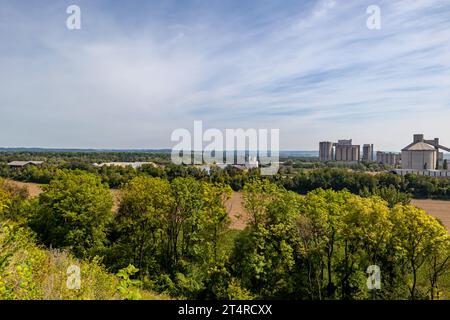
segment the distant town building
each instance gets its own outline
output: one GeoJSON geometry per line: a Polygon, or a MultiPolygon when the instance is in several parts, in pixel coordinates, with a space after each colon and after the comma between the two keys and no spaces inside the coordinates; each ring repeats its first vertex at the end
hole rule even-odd
{"type": "Polygon", "coordinates": [[[218,163],[217,163],[209,165],[203,165],[195,166],[198,168],[203,171],[204,171],[209,174],[211,173],[211,169],[214,168],[218,168],[223,170],[227,168],[228,167],[232,167],[243,171],[244,170],[248,170],[259,167],[259,162],[256,157],[249,157],[247,161],[244,162],[246,163],[240,164],[218,163]]]}
{"type": "Polygon", "coordinates": [[[44,161],[13,161],[8,163],[8,166],[13,169],[17,169],[32,165],[33,166],[39,166],[44,163],[42,162],[44,161]]]}
{"type": "Polygon", "coordinates": [[[136,169],[141,167],[144,165],[150,165],[156,167],[156,164],[152,162],[109,162],[107,163],[103,163],[99,164],[95,163],[93,165],[97,167],[101,167],[105,166],[109,167],[113,166],[118,167],[132,167],[136,169]]]}
{"type": "Polygon", "coordinates": [[[402,149],[402,169],[425,170],[437,170],[442,169],[443,163],[443,154],[439,150],[441,149],[446,151],[450,151],[450,149],[439,144],[439,137],[432,140],[425,140],[423,134],[414,134],[412,143],[402,149]]]}
{"type": "Polygon", "coordinates": [[[378,163],[395,167],[396,165],[397,167],[400,163],[400,154],[391,152],[386,152],[378,151],[376,154],[376,159],[377,163],[378,163]]]}
{"type": "Polygon", "coordinates": [[[259,166],[259,160],[258,162],[257,157],[250,157],[245,163],[245,168],[250,169],[254,168],[258,168],[259,166]]]}
{"type": "Polygon", "coordinates": [[[319,145],[319,159],[321,162],[325,162],[334,160],[334,153],[333,142],[329,142],[328,141],[324,142],[320,142],[319,145]]]}
{"type": "Polygon", "coordinates": [[[362,160],[366,162],[373,162],[374,158],[374,151],[373,144],[364,144],[363,147],[363,155],[362,160]]]}

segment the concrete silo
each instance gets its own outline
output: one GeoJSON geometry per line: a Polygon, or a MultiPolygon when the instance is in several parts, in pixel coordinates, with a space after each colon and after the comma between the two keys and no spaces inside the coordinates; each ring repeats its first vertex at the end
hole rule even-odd
{"type": "Polygon", "coordinates": [[[414,135],[414,142],[403,149],[401,155],[402,167],[403,169],[426,170],[435,170],[438,162],[438,149],[433,145],[424,140],[423,135],[419,134],[414,135]]]}

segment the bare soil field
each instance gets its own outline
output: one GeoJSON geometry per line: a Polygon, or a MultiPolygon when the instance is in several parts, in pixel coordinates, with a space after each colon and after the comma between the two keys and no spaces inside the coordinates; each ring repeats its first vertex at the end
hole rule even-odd
{"type": "Polygon", "coordinates": [[[450,233],[450,201],[440,200],[434,200],[426,199],[422,200],[414,199],[410,202],[415,206],[424,210],[429,214],[440,220],[450,233]]]}
{"type": "Polygon", "coordinates": [[[112,193],[113,203],[113,212],[117,212],[118,208],[119,210],[120,200],[120,190],[118,189],[110,189],[111,195],[112,193]]]}
{"type": "Polygon", "coordinates": [[[238,192],[233,192],[231,198],[225,202],[225,206],[228,214],[229,214],[231,221],[230,228],[238,230],[243,230],[247,223],[248,215],[243,206],[242,200],[242,194],[238,192]]]}
{"type": "Polygon", "coordinates": [[[25,187],[27,189],[30,196],[31,197],[35,197],[39,195],[39,194],[43,192],[42,185],[36,183],[22,182],[15,181],[7,179],[6,180],[7,182],[17,186],[21,188],[25,187]]]}

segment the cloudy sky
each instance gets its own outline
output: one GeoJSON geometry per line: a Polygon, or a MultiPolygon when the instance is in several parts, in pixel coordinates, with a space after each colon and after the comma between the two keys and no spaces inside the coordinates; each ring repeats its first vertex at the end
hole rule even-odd
{"type": "Polygon", "coordinates": [[[365,1],[333,0],[318,1],[264,0],[92,1],[0,0],[0,147],[135,148],[161,148],[174,146],[169,137],[175,128],[193,129],[193,120],[202,120],[205,128],[279,128],[281,150],[315,150],[320,140],[351,138],[357,143],[374,143],[377,150],[398,150],[410,142],[413,133],[424,133],[428,138],[440,137],[443,144],[450,144],[450,0],[365,1]],[[67,7],[76,3],[81,9],[81,30],[66,29],[67,7]],[[369,30],[365,24],[370,15],[365,11],[372,4],[381,8],[381,30],[369,30]]]}

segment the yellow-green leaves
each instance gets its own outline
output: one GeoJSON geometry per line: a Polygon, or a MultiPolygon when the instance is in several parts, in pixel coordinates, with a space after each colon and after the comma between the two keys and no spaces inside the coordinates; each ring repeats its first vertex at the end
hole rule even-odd
{"type": "Polygon", "coordinates": [[[385,201],[379,196],[361,197],[349,192],[317,189],[309,193],[302,199],[264,181],[256,181],[244,187],[244,203],[252,218],[251,223],[236,245],[233,263],[237,263],[243,275],[243,283],[259,297],[284,297],[296,294],[314,299],[356,299],[380,297],[391,298],[436,298],[445,295],[444,289],[449,287],[443,280],[446,272],[450,272],[450,237],[444,227],[435,219],[421,210],[410,205],[398,204],[392,208],[393,203],[402,202],[393,193],[394,200],[384,194],[385,201]],[[367,268],[374,264],[381,269],[382,289],[374,295],[366,288],[367,268]]]}

